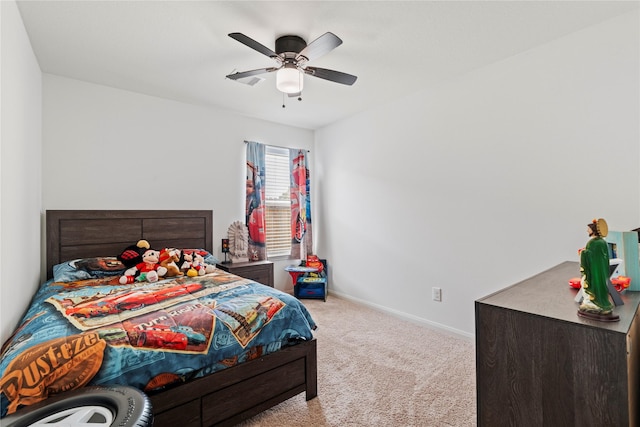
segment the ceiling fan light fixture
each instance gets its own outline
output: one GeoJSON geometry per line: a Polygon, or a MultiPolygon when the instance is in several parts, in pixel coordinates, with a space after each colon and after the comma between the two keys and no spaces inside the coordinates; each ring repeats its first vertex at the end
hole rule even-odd
{"type": "Polygon", "coordinates": [[[283,64],[285,65],[276,72],[276,86],[279,91],[289,94],[300,93],[303,89],[303,73],[293,64],[283,64]]]}

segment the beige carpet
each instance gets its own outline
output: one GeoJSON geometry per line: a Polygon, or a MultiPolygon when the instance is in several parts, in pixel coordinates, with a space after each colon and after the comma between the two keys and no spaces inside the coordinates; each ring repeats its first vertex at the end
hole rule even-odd
{"type": "Polygon", "coordinates": [[[256,426],[267,427],[274,426],[457,426],[476,426],[475,363],[474,344],[472,340],[400,319],[394,316],[330,295],[326,302],[319,300],[303,300],[319,326],[315,334],[318,341],[318,397],[307,402],[303,393],[243,423],[243,427],[256,426]]]}

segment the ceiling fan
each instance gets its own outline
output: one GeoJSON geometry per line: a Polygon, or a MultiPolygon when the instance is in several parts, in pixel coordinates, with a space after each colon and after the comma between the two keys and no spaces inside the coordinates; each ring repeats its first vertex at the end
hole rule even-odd
{"type": "Polygon", "coordinates": [[[235,80],[276,71],[276,86],[278,90],[291,96],[299,96],[303,90],[304,74],[346,85],[353,85],[358,77],[343,72],[322,68],[308,66],[307,63],[324,55],[342,44],[342,40],[331,32],[327,32],[308,44],[301,37],[293,35],[280,36],[275,42],[275,52],[249,37],[241,33],[229,33],[230,37],[263,54],[277,61],[277,66],[258,69],[230,74],[225,77],[235,80]]]}

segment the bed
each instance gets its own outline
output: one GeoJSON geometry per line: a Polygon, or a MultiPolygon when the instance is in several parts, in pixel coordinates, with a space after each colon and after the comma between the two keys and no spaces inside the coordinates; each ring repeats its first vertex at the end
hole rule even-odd
{"type": "MultiPolygon", "coordinates": [[[[46,258],[47,280],[40,288],[16,332],[3,346],[0,362],[3,413],[12,405],[35,403],[46,386],[28,387],[34,376],[50,371],[55,363],[61,365],[65,354],[77,351],[84,363],[66,363],[75,376],[75,386],[124,384],[143,389],[151,399],[155,426],[193,426],[234,425],[302,392],[308,401],[317,396],[317,370],[316,341],[312,334],[315,325],[306,308],[290,295],[218,269],[204,276],[171,278],[152,283],[141,282],[124,286],[109,275],[67,282],[63,285],[53,280],[55,269],[71,260],[119,254],[128,245],[142,239],[151,243],[154,248],[197,248],[210,255],[212,251],[213,212],[204,210],[51,210],[46,212],[46,258]],[[46,320],[48,327],[61,319],[63,324],[47,330],[46,337],[38,337],[33,325],[46,320]],[[61,338],[60,327],[75,335],[71,338],[61,338]],[[15,387],[22,387],[26,392],[15,399],[15,387]],[[29,341],[38,341],[42,349],[36,351],[29,341]],[[32,370],[15,363],[29,361],[32,370]],[[44,308],[34,308],[40,299],[44,308]]],[[[74,383],[61,386],[57,378],[54,384],[60,389],[73,387],[74,383]]]]}

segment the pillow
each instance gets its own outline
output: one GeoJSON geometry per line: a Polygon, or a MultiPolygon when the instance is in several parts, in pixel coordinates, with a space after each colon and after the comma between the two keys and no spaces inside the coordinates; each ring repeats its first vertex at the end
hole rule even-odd
{"type": "Polygon", "coordinates": [[[66,282],[106,277],[123,275],[126,268],[116,257],[95,257],[91,258],[82,258],[69,261],[58,264],[53,267],[54,282],[66,282]]]}

